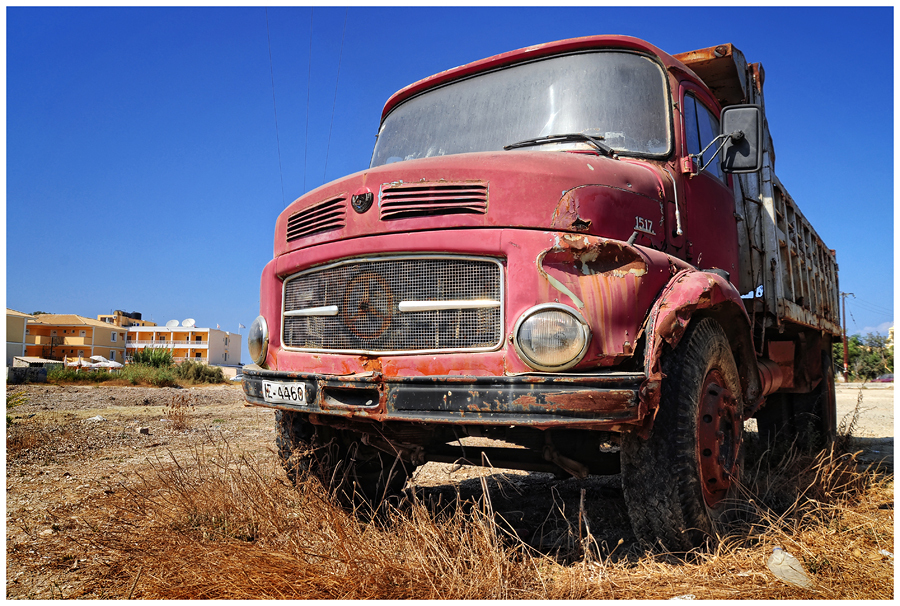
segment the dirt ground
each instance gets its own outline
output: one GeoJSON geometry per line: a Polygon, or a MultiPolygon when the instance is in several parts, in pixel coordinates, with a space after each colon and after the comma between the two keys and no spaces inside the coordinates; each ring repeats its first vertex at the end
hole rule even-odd
{"type": "MultiPolygon", "coordinates": [[[[185,389],[128,387],[27,385],[7,388],[9,393],[24,391],[28,402],[8,412],[14,423],[7,426],[6,487],[7,573],[7,598],[42,599],[65,597],[68,590],[79,583],[81,561],[76,555],[44,552],[40,538],[65,531],[67,520],[75,520],[89,501],[122,490],[158,460],[184,459],[199,445],[224,440],[235,450],[275,457],[273,411],[243,405],[243,394],[238,384],[185,389]],[[173,402],[186,402],[182,427],[172,409],[173,402]]],[[[496,509],[525,541],[549,553],[567,539],[566,516],[578,508],[582,493],[597,541],[613,546],[621,539],[626,543],[634,542],[617,477],[560,480],[551,474],[496,470],[428,463],[417,470],[412,481],[427,499],[454,499],[458,488],[463,497],[480,492],[485,477],[496,509]]],[[[838,420],[850,420],[858,401],[860,414],[853,430],[855,448],[864,451],[859,460],[866,462],[881,461],[886,469],[893,472],[893,385],[847,385],[837,386],[838,420]]]]}

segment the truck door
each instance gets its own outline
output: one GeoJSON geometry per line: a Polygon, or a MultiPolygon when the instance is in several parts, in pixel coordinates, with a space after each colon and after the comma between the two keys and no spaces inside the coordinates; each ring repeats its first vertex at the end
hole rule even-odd
{"type": "MultiPolygon", "coordinates": [[[[718,146],[718,142],[708,149],[702,162],[695,161],[694,175],[684,174],[685,203],[683,213],[684,230],[688,245],[688,261],[703,269],[718,268],[728,271],[734,284],[739,279],[738,264],[738,242],[733,195],[717,156],[704,171],[699,169],[712,158],[718,146]]],[[[711,109],[714,105],[707,100],[701,90],[686,84],[681,89],[683,157],[693,154],[699,154],[719,133],[719,123],[716,112],[711,109]]]]}

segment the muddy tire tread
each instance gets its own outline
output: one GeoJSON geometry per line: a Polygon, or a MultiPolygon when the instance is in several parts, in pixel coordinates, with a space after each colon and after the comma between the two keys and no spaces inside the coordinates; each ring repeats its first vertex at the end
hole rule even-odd
{"type": "Polygon", "coordinates": [[[736,379],[737,373],[724,331],[713,319],[704,319],[691,325],[675,350],[667,349],[663,358],[663,372],[665,376],[660,407],[649,439],[644,440],[636,436],[625,436],[622,447],[622,471],[623,489],[636,538],[646,545],[674,552],[684,552],[700,545],[713,534],[713,524],[703,499],[695,457],[696,423],[696,404],[688,401],[699,390],[706,375],[706,343],[711,343],[713,355],[725,356],[721,364],[731,364],[728,374],[736,379]]]}

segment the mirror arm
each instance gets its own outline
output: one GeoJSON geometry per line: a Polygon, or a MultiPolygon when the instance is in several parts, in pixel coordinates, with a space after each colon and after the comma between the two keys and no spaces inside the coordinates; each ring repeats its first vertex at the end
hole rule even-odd
{"type": "Polygon", "coordinates": [[[692,173],[693,176],[706,169],[722,150],[730,138],[735,141],[739,141],[744,138],[744,132],[739,130],[732,133],[719,135],[715,138],[698,154],[690,154],[689,157],[693,159],[697,159],[701,162],[704,155],[711,146],[721,139],[724,139],[712,156],[696,173],[692,173]]]}

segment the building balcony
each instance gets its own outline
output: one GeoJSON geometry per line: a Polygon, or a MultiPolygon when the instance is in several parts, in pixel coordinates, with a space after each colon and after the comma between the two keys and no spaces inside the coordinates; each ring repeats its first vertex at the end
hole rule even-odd
{"type": "Polygon", "coordinates": [[[170,341],[142,340],[128,340],[125,345],[130,348],[158,348],[189,347],[200,348],[204,349],[208,348],[208,342],[184,341],[180,340],[170,341]]]}
{"type": "MultiPolygon", "coordinates": [[[[174,363],[181,363],[190,360],[190,361],[206,363],[208,362],[208,358],[204,357],[199,358],[195,357],[173,357],[172,359],[174,363]]],[[[133,356],[125,356],[125,363],[128,364],[133,363],[133,356]]]]}

